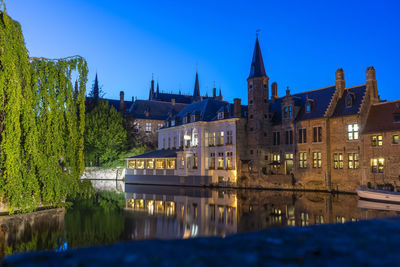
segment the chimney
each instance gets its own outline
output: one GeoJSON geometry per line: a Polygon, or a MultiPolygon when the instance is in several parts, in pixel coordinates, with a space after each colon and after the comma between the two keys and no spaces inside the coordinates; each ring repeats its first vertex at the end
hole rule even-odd
{"type": "Polygon", "coordinates": [[[234,101],[234,114],[232,114],[236,117],[239,117],[240,119],[241,115],[241,99],[239,98],[235,98],[234,101]]]}
{"type": "Polygon", "coordinates": [[[371,103],[374,103],[379,102],[379,96],[377,90],[377,86],[376,75],[374,67],[370,66],[372,67],[368,67],[366,71],[366,79],[367,77],[366,84],[366,90],[370,97],[371,103]]]}
{"type": "Polygon", "coordinates": [[[340,99],[343,95],[345,89],[345,85],[344,72],[342,68],[339,68],[336,72],[336,91],[338,92],[338,96],[340,99]]]}
{"type": "Polygon", "coordinates": [[[277,99],[278,97],[278,87],[276,82],[273,82],[271,85],[271,99],[277,99]]]}
{"type": "Polygon", "coordinates": [[[125,112],[125,108],[124,97],[124,91],[120,91],[120,112],[123,113],[125,112]]]}
{"type": "Polygon", "coordinates": [[[216,88],[214,86],[213,91],[213,98],[216,98],[216,88]]]}
{"type": "Polygon", "coordinates": [[[175,99],[173,98],[171,99],[172,105],[175,105],[175,99]]]}

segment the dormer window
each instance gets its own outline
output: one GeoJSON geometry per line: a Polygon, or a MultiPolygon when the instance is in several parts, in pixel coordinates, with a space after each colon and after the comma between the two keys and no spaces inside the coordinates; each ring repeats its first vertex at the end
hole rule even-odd
{"type": "Polygon", "coordinates": [[[291,118],[292,116],[292,111],[293,113],[292,108],[292,106],[287,106],[285,107],[284,108],[284,118],[291,118]]]}
{"type": "Polygon", "coordinates": [[[172,127],[175,126],[175,120],[173,120],[172,119],[171,124],[172,127]]]}
{"type": "Polygon", "coordinates": [[[395,122],[396,122],[400,123],[400,113],[393,113],[394,121],[395,122]]]}
{"type": "Polygon", "coordinates": [[[312,105],[311,101],[307,101],[306,106],[306,113],[307,113],[311,112],[312,106],[312,105]]]}
{"type": "Polygon", "coordinates": [[[350,93],[349,95],[347,95],[345,100],[346,102],[346,107],[352,107],[353,105],[353,97],[350,93]]]}
{"type": "Polygon", "coordinates": [[[224,112],[218,112],[218,120],[220,120],[224,118],[224,112]]]}

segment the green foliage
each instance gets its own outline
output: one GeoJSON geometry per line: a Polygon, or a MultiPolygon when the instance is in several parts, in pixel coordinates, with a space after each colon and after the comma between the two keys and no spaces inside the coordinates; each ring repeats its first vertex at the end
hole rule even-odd
{"type": "Polygon", "coordinates": [[[118,154],[121,152],[125,144],[127,134],[125,129],[123,126],[123,119],[120,113],[119,113],[112,107],[110,107],[107,101],[100,99],[97,104],[86,116],[85,147],[85,154],[86,164],[89,166],[101,166],[106,162],[112,161],[118,158],[118,154]]]}
{"type": "Polygon", "coordinates": [[[117,159],[104,163],[102,167],[105,168],[109,168],[124,167],[126,166],[126,162],[125,158],[134,156],[142,154],[146,152],[147,151],[147,147],[141,144],[137,144],[136,146],[127,151],[123,151],[119,154],[117,159]]]}
{"type": "Polygon", "coordinates": [[[60,60],[48,60],[40,58],[29,59],[20,24],[12,20],[5,11],[0,13],[0,130],[1,134],[0,147],[0,199],[7,201],[12,214],[15,210],[26,211],[32,211],[40,204],[57,206],[62,204],[65,200],[67,195],[75,193],[78,189],[78,180],[84,169],[83,151],[85,122],[85,87],[87,80],[87,64],[85,60],[79,57],[60,60]],[[73,73],[78,76],[79,86],[76,92],[71,81],[73,73]]]}

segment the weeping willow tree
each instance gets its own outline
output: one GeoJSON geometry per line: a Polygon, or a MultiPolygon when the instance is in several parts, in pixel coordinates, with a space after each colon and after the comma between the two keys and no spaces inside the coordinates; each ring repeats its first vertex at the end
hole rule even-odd
{"type": "Polygon", "coordinates": [[[12,214],[15,210],[30,211],[41,205],[61,205],[67,196],[76,194],[78,187],[78,179],[84,168],[83,151],[84,142],[83,137],[85,126],[85,87],[87,80],[87,62],[82,58],[77,56],[61,59],[30,58],[26,49],[20,24],[8,16],[3,1],[1,1],[0,22],[0,172],[0,201],[6,202],[12,214]],[[74,87],[72,81],[73,75],[79,83],[74,87]]]}

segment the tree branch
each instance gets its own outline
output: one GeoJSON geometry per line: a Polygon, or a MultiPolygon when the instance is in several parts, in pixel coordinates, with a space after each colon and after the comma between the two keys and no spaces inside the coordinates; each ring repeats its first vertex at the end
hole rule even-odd
{"type": "Polygon", "coordinates": [[[32,61],[36,60],[41,61],[55,61],[71,59],[76,58],[83,58],[79,55],[73,55],[75,56],[71,56],[63,58],[51,59],[43,57],[29,57],[29,60],[32,61]]]}

